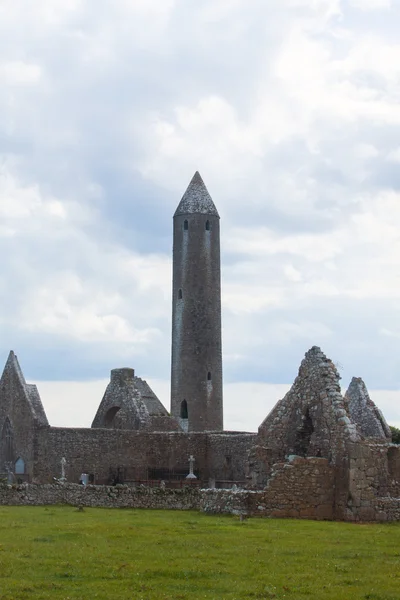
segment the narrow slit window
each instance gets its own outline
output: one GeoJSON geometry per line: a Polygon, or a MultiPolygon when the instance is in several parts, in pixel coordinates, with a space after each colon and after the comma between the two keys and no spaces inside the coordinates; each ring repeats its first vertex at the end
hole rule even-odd
{"type": "Polygon", "coordinates": [[[183,297],[182,289],[179,289],[178,294],[178,299],[182,299],[183,297]]]}
{"type": "Polygon", "coordinates": [[[213,380],[212,379],[211,372],[208,372],[207,379],[209,381],[213,380]]]}
{"type": "Polygon", "coordinates": [[[184,227],[183,227],[185,231],[188,230],[188,220],[184,220],[184,227]]]}
{"type": "Polygon", "coordinates": [[[210,223],[208,219],[206,222],[205,229],[208,231],[210,231],[210,223]]]}
{"type": "Polygon", "coordinates": [[[15,474],[24,474],[25,472],[25,465],[24,461],[20,456],[15,463],[15,474]]]}
{"type": "Polygon", "coordinates": [[[186,400],[183,400],[181,404],[180,413],[180,418],[183,419],[188,419],[188,408],[186,400]]]}

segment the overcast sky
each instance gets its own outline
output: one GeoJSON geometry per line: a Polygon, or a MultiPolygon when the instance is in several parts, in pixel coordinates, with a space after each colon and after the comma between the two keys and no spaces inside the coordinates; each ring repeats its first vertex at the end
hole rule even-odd
{"type": "Polygon", "coordinates": [[[0,359],[5,363],[9,349],[15,349],[28,382],[37,382],[52,425],[90,425],[111,367],[131,366],[151,383],[169,409],[172,215],[195,170],[199,170],[221,215],[223,335],[226,427],[255,429],[296,376],[302,356],[316,344],[339,366],[344,389],[353,375],[361,376],[391,423],[400,422],[400,139],[400,0],[67,0],[0,0],[0,359]]]}

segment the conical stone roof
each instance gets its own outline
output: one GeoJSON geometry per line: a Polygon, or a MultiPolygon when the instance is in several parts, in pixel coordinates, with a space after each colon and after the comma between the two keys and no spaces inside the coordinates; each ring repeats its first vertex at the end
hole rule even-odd
{"type": "Polygon", "coordinates": [[[212,215],[219,217],[219,215],[214,203],[198,171],[196,171],[175,212],[174,217],[180,215],[187,215],[196,213],[212,215]]]}

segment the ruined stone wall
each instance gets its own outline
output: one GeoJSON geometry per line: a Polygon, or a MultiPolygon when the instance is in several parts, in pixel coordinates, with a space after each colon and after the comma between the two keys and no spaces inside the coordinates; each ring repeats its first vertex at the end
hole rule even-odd
{"type": "Polygon", "coordinates": [[[387,458],[388,478],[390,495],[394,497],[400,498],[400,446],[398,445],[392,444],[387,447],[387,458]]]}
{"type": "Polygon", "coordinates": [[[155,431],[179,431],[180,427],[177,420],[170,416],[149,386],[147,382],[135,376],[133,368],[122,368],[111,370],[111,378],[92,424],[92,428],[125,429],[155,431]]]}
{"type": "Polygon", "coordinates": [[[16,356],[11,351],[0,381],[0,473],[4,474],[6,470],[5,463],[11,463],[13,472],[15,468],[15,462],[19,457],[25,462],[25,476],[30,477],[32,473],[34,458],[34,425],[45,425],[47,421],[36,386],[26,384],[16,356]]]}
{"type": "Polygon", "coordinates": [[[334,496],[333,502],[335,518],[345,518],[348,493],[348,444],[361,442],[361,436],[356,426],[351,420],[344,400],[340,392],[339,375],[335,366],[318,347],[313,347],[306,354],[300,366],[298,375],[292,387],[282,400],[280,400],[258,429],[257,442],[249,454],[249,467],[251,486],[257,488],[268,485],[276,463],[285,462],[292,456],[325,458],[333,468],[333,481],[331,486],[334,496]]]}
{"type": "Polygon", "coordinates": [[[174,490],[141,486],[134,488],[122,485],[116,486],[98,486],[92,485],[86,486],[66,483],[68,484],[20,485],[9,486],[0,484],[0,505],[47,505],[66,504],[74,506],[115,508],[131,508],[172,509],[183,510],[198,509],[200,505],[200,494],[198,489],[189,486],[182,489],[174,490]]]}
{"type": "Polygon", "coordinates": [[[255,434],[217,434],[195,433],[188,434],[178,433],[152,433],[122,430],[55,428],[38,428],[36,439],[35,480],[39,482],[50,482],[54,476],[60,476],[60,459],[65,456],[67,463],[67,480],[78,482],[81,472],[96,474],[96,482],[107,483],[110,477],[110,470],[123,469],[124,481],[143,480],[148,479],[148,469],[183,470],[189,472],[188,457],[193,454],[195,461],[195,471],[199,472],[202,481],[207,482],[211,478],[224,481],[228,475],[235,480],[244,480],[248,449],[254,442],[255,434]],[[229,471],[224,468],[224,456],[231,456],[232,460],[229,471]]]}
{"type": "Polygon", "coordinates": [[[208,445],[207,452],[209,464],[213,467],[210,473],[210,477],[216,476],[218,486],[223,484],[224,481],[240,481],[245,484],[248,473],[248,453],[256,438],[256,434],[252,433],[226,432],[218,434],[208,434],[208,445]]]}
{"type": "Polygon", "coordinates": [[[371,520],[376,521],[382,522],[387,521],[400,521],[400,498],[382,497],[384,498],[378,498],[376,502],[374,507],[375,511],[371,520]]]}
{"type": "Polygon", "coordinates": [[[340,377],[335,366],[318,347],[313,347],[306,354],[300,366],[298,376],[289,392],[277,404],[258,429],[258,445],[269,448],[274,451],[274,459],[283,459],[286,455],[314,456],[327,458],[333,463],[341,462],[346,453],[346,445],[349,440],[357,441],[360,437],[346,410],[339,383],[340,377]]]}
{"type": "MultiPolygon", "coordinates": [[[[269,516],[290,517],[293,507],[288,504],[287,509],[278,512],[274,503],[268,505],[268,496],[263,492],[256,492],[243,490],[209,489],[201,489],[197,487],[187,486],[181,489],[153,488],[140,485],[133,487],[123,485],[109,486],[82,485],[66,483],[67,484],[21,485],[0,485],[0,505],[54,505],[59,504],[89,507],[196,510],[212,513],[240,514],[250,516],[269,516]]],[[[327,518],[325,513],[313,513],[309,510],[300,515],[306,518],[327,518]]]]}
{"type": "Polygon", "coordinates": [[[391,441],[392,437],[390,428],[387,423],[382,413],[373,402],[370,397],[364,381],[358,377],[353,377],[344,398],[347,409],[351,419],[357,426],[364,437],[368,437],[380,439],[386,441],[391,441]]]}
{"type": "Polygon", "coordinates": [[[361,443],[349,445],[349,486],[346,518],[350,520],[383,520],[377,515],[380,511],[380,503],[391,500],[392,506],[396,506],[400,493],[400,447],[395,445],[376,442],[372,443],[367,440],[361,443]]]}
{"type": "MultiPolygon", "coordinates": [[[[110,486],[79,485],[70,483],[34,485],[30,484],[14,485],[0,484],[0,505],[29,505],[36,506],[57,504],[87,507],[190,510],[198,510],[209,513],[262,517],[320,519],[330,520],[335,518],[325,486],[331,477],[326,461],[312,462],[317,459],[302,459],[289,469],[287,464],[278,469],[276,480],[278,484],[262,491],[215,489],[202,489],[188,485],[182,489],[154,488],[141,485],[133,487],[124,485],[110,486]],[[290,486],[294,486],[292,496],[290,492],[290,486]]],[[[358,509],[347,519],[353,521],[391,521],[400,520],[400,498],[377,498],[372,510],[366,513],[358,509]]]]}
{"type": "Polygon", "coordinates": [[[264,517],[295,518],[324,519],[330,520],[336,518],[334,489],[335,469],[325,458],[312,458],[294,457],[288,462],[275,464],[270,478],[265,490],[234,491],[204,490],[202,498],[201,509],[207,512],[225,512],[264,517]]]}
{"type": "Polygon", "coordinates": [[[274,469],[262,497],[258,502],[261,512],[270,516],[278,517],[315,518],[332,519],[334,515],[334,469],[325,458],[312,458],[294,457],[288,462],[274,465],[274,469]]]}

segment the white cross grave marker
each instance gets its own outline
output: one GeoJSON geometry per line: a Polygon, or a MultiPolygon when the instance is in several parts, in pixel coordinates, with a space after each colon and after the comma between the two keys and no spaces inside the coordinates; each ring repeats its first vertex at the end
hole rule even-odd
{"type": "Polygon", "coordinates": [[[190,455],[189,460],[189,467],[190,469],[189,473],[186,477],[186,479],[197,479],[197,478],[194,474],[193,469],[195,460],[193,456],[194,455],[190,455]]]}

